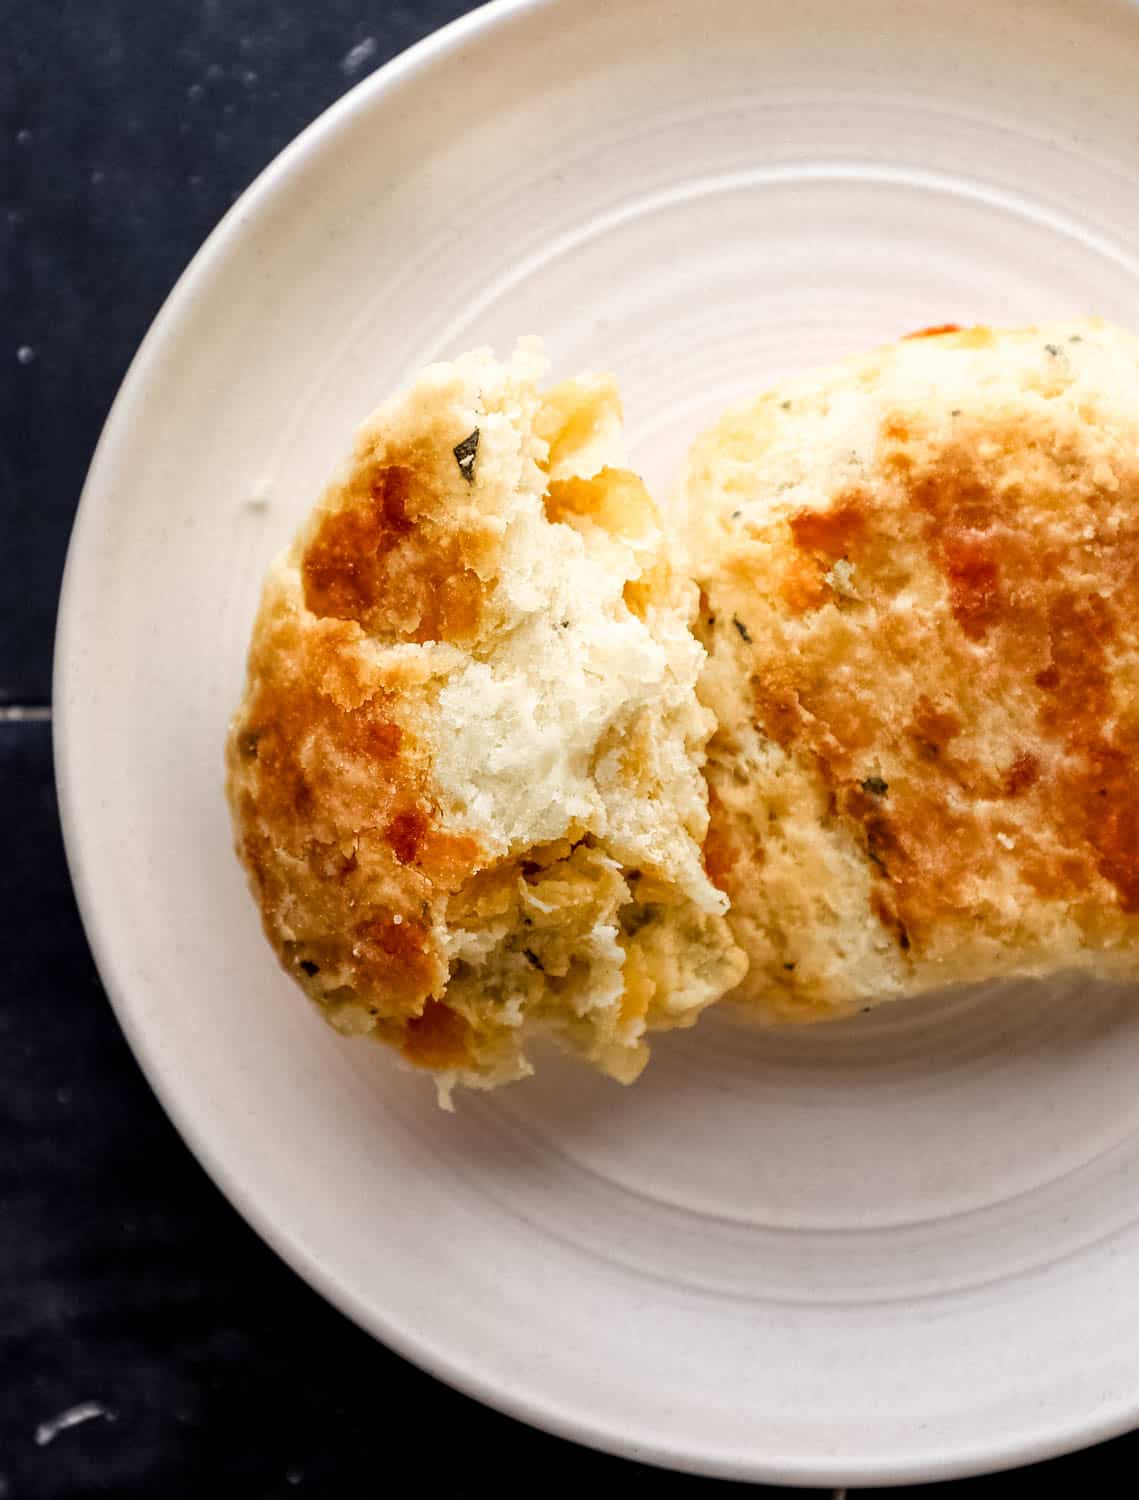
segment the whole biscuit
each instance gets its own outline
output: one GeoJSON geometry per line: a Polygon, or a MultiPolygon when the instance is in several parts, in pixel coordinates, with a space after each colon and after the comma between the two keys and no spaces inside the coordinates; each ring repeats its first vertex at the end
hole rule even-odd
{"type": "Polygon", "coordinates": [[[703,594],[698,631],[710,654],[699,692],[718,720],[707,769],[712,796],[707,868],[731,900],[731,925],[751,964],[739,996],[769,1020],[818,1021],[941,984],[1071,968],[1135,976],[1139,960],[1139,340],[1097,320],[1013,330],[933,330],[826,370],[804,374],[729,412],[693,449],[676,507],[689,567],[703,594]]]}

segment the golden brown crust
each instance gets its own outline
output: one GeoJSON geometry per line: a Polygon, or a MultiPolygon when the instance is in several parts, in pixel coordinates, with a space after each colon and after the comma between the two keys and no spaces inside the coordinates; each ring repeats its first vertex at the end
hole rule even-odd
{"type": "Polygon", "coordinates": [[[316,616],[358,621],[375,638],[394,641],[469,641],[478,634],[485,586],[475,565],[485,574],[492,561],[493,543],[485,529],[472,526],[456,531],[438,515],[439,497],[431,488],[431,475],[413,453],[388,454],[382,463],[364,463],[349,479],[341,502],[320,520],[304,549],[301,565],[306,608],[316,616]]]}
{"type": "Polygon", "coordinates": [[[291,973],[323,997],[348,988],[378,1017],[415,1015],[445,975],[427,922],[437,890],[456,890],[479,864],[483,853],[477,839],[441,828],[430,785],[430,764],[407,717],[407,695],[414,676],[371,660],[365,633],[356,621],[314,620],[296,598],[295,573],[279,568],[267,587],[250,650],[248,691],[229,741],[229,790],[241,836],[240,851],[252,878],[267,930],[291,973]]]}
{"type": "Polygon", "coordinates": [[[489,859],[485,841],[449,820],[438,803],[426,717],[434,679],[447,669],[449,645],[468,644],[478,633],[501,532],[492,491],[482,505],[471,504],[471,484],[452,450],[469,435],[452,380],[422,399],[374,419],[360,432],[353,461],[328,491],[292,548],[271,570],[252,635],[245,698],[233,723],[228,746],[229,793],[240,845],[268,935],[284,966],[345,1031],[373,1031],[428,1067],[475,1065],[467,1024],[460,1016],[443,1026],[429,1002],[445,989],[448,974],[443,927],[446,901],[489,859]]]}
{"type": "Polygon", "coordinates": [[[945,329],[788,384],[729,416],[693,452],[687,501],[695,572],[705,597],[701,632],[714,657],[703,690],[721,725],[711,747],[710,866],[733,902],[733,925],[752,962],[745,993],[773,1015],[812,1020],[936,983],[1072,964],[1134,972],[1139,904],[1139,698],[1139,342],[1091,322],[1007,333],[945,329]]]}

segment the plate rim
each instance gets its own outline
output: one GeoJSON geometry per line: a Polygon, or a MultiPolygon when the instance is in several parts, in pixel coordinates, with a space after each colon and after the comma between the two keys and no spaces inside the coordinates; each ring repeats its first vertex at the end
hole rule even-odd
{"type": "MultiPolygon", "coordinates": [[[[679,1472],[736,1481],[796,1487],[841,1488],[924,1483],[1001,1472],[1089,1447],[1139,1427],[1139,1391],[1087,1418],[1000,1445],[960,1447],[935,1459],[913,1460],[818,1458],[810,1462],[786,1455],[673,1446],[662,1436],[650,1441],[559,1408],[552,1399],[506,1389],[339,1282],[337,1274],[259,1203],[256,1191],[203,1136],[189,1091],[180,1091],[150,1041],[109,937],[97,918],[96,843],[85,834],[75,722],[84,670],[78,635],[78,583],[89,538],[108,496],[101,479],[119,449],[129,445],[133,412],[170,335],[188,321],[195,296],[224,257],[238,251],[243,234],[270,205],[296,169],[334,147],[338,136],[398,85],[413,80],[478,36],[481,41],[525,15],[558,8],[562,0],[489,0],[420,39],[364,78],[313,119],[259,172],[201,244],[165,298],[130,363],[109,410],[89,464],[69,537],[57,611],[52,673],[52,741],[55,784],[67,866],[85,934],[114,1016],[148,1085],[181,1138],[228,1202],[276,1255],[342,1315],[401,1358],[472,1399],[542,1431],[621,1458],[679,1472]]],[[[1123,8],[1134,10],[1139,0],[1124,0],[1123,8]]]]}

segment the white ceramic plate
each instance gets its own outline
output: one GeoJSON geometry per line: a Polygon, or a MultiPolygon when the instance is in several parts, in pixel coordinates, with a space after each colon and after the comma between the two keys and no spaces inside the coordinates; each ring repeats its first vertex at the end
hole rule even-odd
{"type": "Polygon", "coordinates": [[[899,4],[894,0],[553,0],[492,5],[415,48],[320,119],[236,206],[179,285],[135,361],[100,444],[74,535],[61,614],[56,685],[59,772],[67,838],[83,912],[106,983],[134,1049],[186,1138],[239,1208],[301,1273],[374,1334],[448,1381],[534,1423],[613,1451],[689,1470],[758,1480],[847,1485],[944,1477],[1044,1456],[1139,1422],[1139,1010],[1128,996],[1075,983],[929,1001],[803,1035],[762,1037],[712,1015],[694,1032],[660,1041],[645,1079],[628,1092],[550,1057],[537,1082],[437,1113],[428,1083],[328,1031],[274,965],[234,858],[222,789],[222,745],[262,571],[312,501],[359,418],[428,359],[535,330],[546,335],[558,375],[597,365],[619,374],[635,460],[663,488],[691,436],[729,399],[786,372],[942,320],[1010,322],[1095,311],[1139,328],[1139,8],[1110,0],[899,4]]]}

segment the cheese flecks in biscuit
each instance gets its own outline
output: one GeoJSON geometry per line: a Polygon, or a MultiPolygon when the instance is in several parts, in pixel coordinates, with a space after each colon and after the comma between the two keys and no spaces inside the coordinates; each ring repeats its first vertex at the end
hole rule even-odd
{"type": "Polygon", "coordinates": [[[676,508],[689,568],[703,593],[698,631],[710,654],[699,692],[719,723],[709,749],[711,825],[706,846],[708,871],[730,898],[732,929],[751,962],[740,996],[769,1019],[811,1022],[945,983],[1077,967],[1112,975],[1139,973],[1139,341],[1093,320],[1003,332],[982,329],[935,331],[785,384],[729,412],[693,449],[676,508]]]}
{"type": "Polygon", "coordinates": [[[538,394],[545,359],[526,343],[503,365],[483,351],[427,369],[408,393],[378,410],[360,430],[352,459],[267,581],[251,644],[246,692],[228,741],[229,791],[239,845],[270,939],[284,965],[343,1033],[373,1035],[437,1074],[444,1097],[455,1081],[483,1088],[528,1074],[531,1035],[545,1031],[616,1078],[631,1080],[645,1064],[647,1031],[686,1024],[739,979],[745,963],[724,922],[725,900],[702,868],[708,804],[700,767],[713,720],[694,693],[704,654],[689,630],[697,592],[666,566],[657,513],[639,480],[623,466],[620,407],[611,381],[590,376],[538,394]]]}

